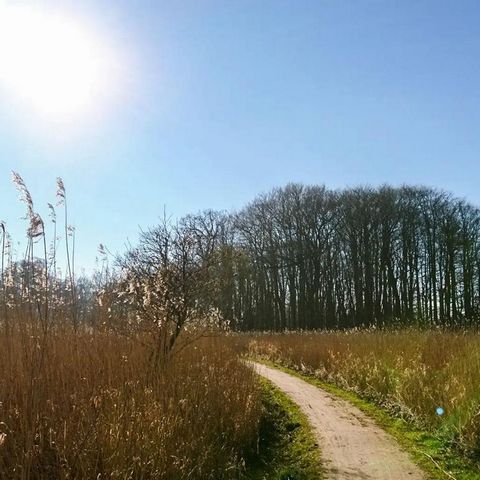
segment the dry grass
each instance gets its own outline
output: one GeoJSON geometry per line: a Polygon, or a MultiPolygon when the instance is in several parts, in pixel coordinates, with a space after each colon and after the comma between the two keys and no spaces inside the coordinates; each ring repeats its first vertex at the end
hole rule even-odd
{"type": "Polygon", "coordinates": [[[0,336],[0,478],[11,479],[211,479],[236,478],[242,467],[242,455],[256,443],[261,412],[259,388],[252,372],[238,360],[234,354],[217,339],[204,339],[185,349],[153,377],[148,377],[149,351],[133,338],[125,339],[113,334],[75,334],[52,332],[42,345],[39,338],[18,335],[0,336]]]}
{"type": "MultiPolygon", "coordinates": [[[[57,179],[57,205],[61,206],[65,252],[66,277],[57,272],[58,241],[56,208],[49,204],[52,234],[50,251],[45,222],[35,209],[31,195],[22,177],[13,172],[13,181],[27,210],[27,243],[23,260],[16,257],[4,221],[0,225],[0,479],[113,479],[198,480],[238,478],[243,470],[243,459],[257,444],[262,409],[259,384],[253,372],[218,338],[196,338],[209,331],[208,308],[201,313],[195,307],[199,302],[187,288],[194,252],[179,267],[178,258],[168,248],[159,268],[155,259],[146,259],[150,267],[157,265],[155,292],[148,288],[153,281],[148,269],[128,282],[120,282],[121,273],[109,271],[105,247],[101,248],[101,270],[90,279],[78,279],[75,275],[75,229],[68,223],[66,191],[62,179],[57,179]],[[183,272],[176,282],[162,282],[170,270],[183,272]]],[[[176,237],[181,247],[192,245],[187,234],[176,237]]]]}
{"type": "Polygon", "coordinates": [[[263,335],[257,336],[250,342],[250,349],[253,354],[314,375],[321,379],[353,391],[385,407],[417,425],[445,438],[448,443],[475,460],[480,462],[480,336],[475,333],[457,333],[423,332],[412,330],[397,332],[366,332],[263,335]],[[446,412],[439,416],[435,410],[440,406],[446,412]]]}

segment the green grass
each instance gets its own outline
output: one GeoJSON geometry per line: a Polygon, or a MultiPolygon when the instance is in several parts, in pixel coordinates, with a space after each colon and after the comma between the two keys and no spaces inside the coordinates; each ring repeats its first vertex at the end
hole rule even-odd
{"type": "Polygon", "coordinates": [[[321,469],[319,449],[307,419],[296,405],[282,392],[266,380],[262,379],[262,393],[263,415],[260,430],[258,454],[247,460],[247,472],[243,478],[247,480],[314,480],[323,478],[321,469]]]}
{"type": "Polygon", "coordinates": [[[415,462],[431,479],[440,480],[448,479],[463,480],[478,480],[480,476],[478,468],[451,450],[445,440],[430,433],[416,428],[403,419],[393,417],[389,412],[349,391],[344,390],[332,384],[322,381],[315,377],[264,359],[254,359],[256,360],[302,379],[326,391],[350,402],[374,420],[377,424],[394,437],[403,448],[409,453],[415,462]]]}

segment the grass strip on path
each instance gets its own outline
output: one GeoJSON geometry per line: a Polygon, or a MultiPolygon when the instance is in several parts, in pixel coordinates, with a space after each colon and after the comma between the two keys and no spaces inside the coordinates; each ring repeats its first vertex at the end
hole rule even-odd
{"type": "Polygon", "coordinates": [[[246,480],[315,480],[323,478],[322,474],[319,449],[311,428],[306,417],[289,397],[267,380],[260,379],[262,386],[263,419],[260,428],[258,454],[246,460],[247,471],[242,479],[246,480]]]}

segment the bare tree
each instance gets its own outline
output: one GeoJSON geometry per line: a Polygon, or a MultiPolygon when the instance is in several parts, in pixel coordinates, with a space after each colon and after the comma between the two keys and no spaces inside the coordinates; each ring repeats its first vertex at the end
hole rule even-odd
{"type": "Polygon", "coordinates": [[[198,222],[188,217],[185,221],[175,224],[165,220],[158,226],[142,233],[138,247],[131,249],[117,261],[121,269],[121,277],[118,282],[116,294],[121,303],[125,320],[134,332],[146,333],[150,339],[152,350],[152,370],[156,370],[171,356],[181,334],[197,336],[209,328],[218,324],[219,318],[214,302],[217,278],[213,276],[211,270],[214,264],[214,249],[212,245],[218,232],[208,230],[199,235],[198,222]]]}

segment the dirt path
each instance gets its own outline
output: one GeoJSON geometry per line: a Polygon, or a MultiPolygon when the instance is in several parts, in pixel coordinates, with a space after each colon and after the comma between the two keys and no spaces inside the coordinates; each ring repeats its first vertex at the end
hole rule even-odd
{"type": "Polygon", "coordinates": [[[351,404],[328,393],[298,378],[273,368],[254,363],[255,370],[289,395],[307,416],[315,431],[321,450],[326,479],[339,480],[424,480],[425,476],[412,462],[409,457],[387,433],[374,424],[372,420],[351,404]]]}

